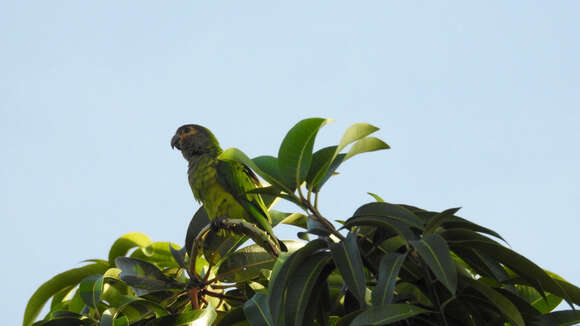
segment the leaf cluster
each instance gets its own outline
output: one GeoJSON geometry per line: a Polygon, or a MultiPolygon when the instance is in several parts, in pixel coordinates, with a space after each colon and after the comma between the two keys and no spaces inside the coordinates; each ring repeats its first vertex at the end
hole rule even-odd
{"type": "Polygon", "coordinates": [[[580,314],[574,307],[580,303],[580,289],[507,247],[499,234],[458,215],[459,207],[435,212],[408,205],[388,203],[375,194],[371,194],[374,200],[356,209],[346,221],[331,222],[318,210],[318,195],[325,184],[343,163],[357,154],[390,148],[383,140],[369,136],[379,129],[366,123],[357,123],[348,128],[337,145],[314,150],[316,134],[330,120],[319,118],[301,120],[288,132],[281,145],[277,156],[261,156],[251,159],[238,149],[227,149],[219,159],[240,162],[251,168],[270,185],[254,190],[263,196],[270,209],[273,225],[288,224],[303,229],[297,234],[301,240],[284,241],[289,252],[273,252],[268,235],[249,223],[239,220],[209,221],[203,207],[196,212],[189,225],[183,247],[164,242],[153,242],[143,233],[130,233],[119,238],[112,246],[107,260],[90,260],[87,265],[61,273],[45,283],[33,294],[26,308],[23,325],[274,325],[353,325],[570,325],[580,322],[580,314]],[[280,199],[294,203],[300,212],[287,213],[274,210],[273,206],[280,199]],[[43,307],[50,300],[50,311],[42,320],[34,322],[43,307]],[[564,300],[572,309],[561,311],[552,311],[564,300]],[[239,249],[250,238],[255,243],[239,249]]]}

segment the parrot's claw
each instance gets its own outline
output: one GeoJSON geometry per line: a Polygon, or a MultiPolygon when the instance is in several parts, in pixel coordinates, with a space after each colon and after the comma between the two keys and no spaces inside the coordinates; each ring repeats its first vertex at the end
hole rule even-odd
{"type": "Polygon", "coordinates": [[[215,232],[220,230],[224,228],[224,221],[228,219],[227,218],[226,216],[222,216],[211,220],[211,226],[213,231],[215,232]]]}

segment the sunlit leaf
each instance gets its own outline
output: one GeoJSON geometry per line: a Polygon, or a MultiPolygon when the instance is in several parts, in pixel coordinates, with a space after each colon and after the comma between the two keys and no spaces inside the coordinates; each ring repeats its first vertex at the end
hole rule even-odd
{"type": "Polygon", "coordinates": [[[31,297],[28,302],[24,313],[23,324],[25,326],[31,325],[40,312],[42,308],[49,299],[52,296],[65,288],[78,284],[81,280],[90,275],[104,273],[108,267],[104,265],[96,263],[73,269],[66,271],[55,276],[40,286],[31,297]]]}
{"type": "Polygon", "coordinates": [[[314,142],[316,135],[321,127],[331,120],[320,118],[310,118],[302,120],[289,130],[282,142],[279,149],[278,156],[278,161],[281,177],[287,187],[292,190],[296,189],[306,178],[312,161],[312,151],[314,142]]]}
{"type": "Polygon", "coordinates": [[[132,232],[124,235],[117,239],[114,243],[110,249],[108,258],[109,264],[113,265],[115,258],[126,255],[129,250],[136,247],[144,248],[152,243],[151,239],[146,235],[142,233],[136,232],[132,232]]]}
{"type": "Polygon", "coordinates": [[[383,141],[375,137],[365,137],[356,142],[350,149],[344,158],[344,162],[345,161],[354,156],[362,153],[376,151],[384,149],[388,149],[391,147],[383,141]]]}

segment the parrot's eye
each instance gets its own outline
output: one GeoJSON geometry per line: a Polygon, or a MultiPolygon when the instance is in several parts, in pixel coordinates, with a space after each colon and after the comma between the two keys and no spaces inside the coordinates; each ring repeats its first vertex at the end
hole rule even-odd
{"type": "Polygon", "coordinates": [[[190,131],[190,129],[191,128],[187,127],[183,129],[183,133],[189,133],[190,131]]]}

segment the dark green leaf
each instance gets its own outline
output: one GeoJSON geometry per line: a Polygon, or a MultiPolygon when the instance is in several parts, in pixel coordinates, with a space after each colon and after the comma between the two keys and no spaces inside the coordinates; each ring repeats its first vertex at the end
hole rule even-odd
{"type": "Polygon", "coordinates": [[[543,295],[545,290],[547,290],[555,294],[559,294],[550,289],[558,291],[559,287],[555,281],[541,268],[526,258],[491,239],[469,230],[461,229],[453,229],[442,232],[442,236],[447,240],[452,250],[456,247],[461,248],[471,248],[481,252],[490,257],[500,262],[514,271],[543,295]]]}
{"type": "Polygon", "coordinates": [[[315,235],[322,236],[329,236],[330,234],[326,226],[321,223],[313,216],[309,216],[307,219],[307,226],[308,230],[307,232],[315,235]]]}
{"type": "Polygon", "coordinates": [[[263,294],[257,293],[244,304],[243,309],[246,318],[251,326],[274,326],[274,324],[270,312],[268,302],[268,297],[263,294]]]}
{"type": "Polygon", "coordinates": [[[195,239],[198,235],[201,230],[210,223],[210,221],[206,211],[202,205],[196,212],[190,221],[187,231],[185,240],[185,244],[186,252],[189,253],[191,252],[191,248],[195,239]]]}
{"type": "Polygon", "coordinates": [[[132,232],[124,235],[117,239],[110,249],[108,258],[109,264],[113,265],[115,258],[120,256],[124,256],[129,250],[136,247],[144,248],[152,243],[151,239],[146,235],[142,233],[136,232],[132,232]]]}
{"type": "Polygon", "coordinates": [[[417,315],[428,312],[427,310],[412,305],[404,304],[390,304],[385,306],[375,307],[370,307],[359,314],[354,319],[349,325],[352,326],[379,325],[386,325],[397,321],[404,320],[417,315]]]}
{"type": "Polygon", "coordinates": [[[285,311],[285,326],[293,325],[297,326],[301,325],[310,301],[312,292],[315,284],[319,281],[319,277],[323,269],[331,260],[331,255],[327,252],[318,252],[308,257],[291,275],[288,282],[291,286],[288,287],[284,303],[285,311]]]}
{"type": "Polygon", "coordinates": [[[335,157],[337,146],[330,146],[317,150],[312,156],[312,163],[306,179],[307,184],[307,188],[312,190],[319,184],[322,179],[327,173],[329,167],[335,157]]]}
{"type": "MultiPolygon", "coordinates": [[[[277,259],[267,252],[261,247],[257,245],[251,245],[241,249],[228,256],[220,265],[217,275],[217,279],[224,282],[240,282],[257,278],[261,275],[261,271],[265,269],[270,270],[277,259]]],[[[290,253],[291,253],[304,246],[304,242],[300,241],[284,241],[290,253]]]]}
{"type": "Polygon", "coordinates": [[[216,326],[227,326],[238,325],[238,323],[244,322],[246,321],[246,317],[244,313],[244,311],[242,307],[237,307],[227,312],[224,316],[220,318],[216,326]]]}
{"type": "Polygon", "coordinates": [[[468,278],[462,278],[466,283],[485,297],[503,314],[512,325],[517,326],[526,326],[522,316],[517,308],[513,304],[512,302],[502,295],[490,287],[486,285],[479,281],[468,278]]]}
{"type": "Polygon", "coordinates": [[[115,261],[118,268],[121,269],[120,279],[132,287],[133,287],[137,294],[139,295],[151,292],[172,289],[180,289],[185,286],[167,277],[153,264],[137,259],[126,257],[118,257],[115,261]]]}
{"type": "Polygon", "coordinates": [[[407,282],[401,282],[396,285],[395,290],[398,295],[398,300],[413,303],[420,304],[427,307],[432,307],[433,303],[430,300],[415,284],[407,282]]]}
{"type": "Polygon", "coordinates": [[[317,239],[310,242],[300,249],[281,261],[282,265],[278,268],[274,268],[270,281],[269,292],[269,303],[272,316],[274,321],[278,321],[281,315],[283,306],[284,294],[287,285],[290,278],[309,256],[327,246],[326,242],[319,239],[317,239]]]}
{"type": "Polygon", "coordinates": [[[443,238],[437,234],[430,234],[419,240],[410,242],[423,260],[434,274],[437,279],[453,294],[454,294],[457,288],[457,273],[455,263],[451,257],[449,247],[443,238]]]}
{"type": "Polygon", "coordinates": [[[393,230],[408,240],[416,239],[417,237],[411,229],[414,228],[419,229],[423,229],[423,221],[416,216],[410,211],[398,205],[395,205],[383,202],[374,202],[372,203],[366,204],[358,208],[350,219],[345,222],[345,227],[349,228],[356,225],[372,225],[393,230]]]}
{"type": "Polygon", "coordinates": [[[278,153],[278,160],[279,168],[282,179],[287,187],[293,191],[305,180],[309,170],[312,159],[312,151],[314,142],[316,135],[321,127],[331,120],[321,118],[309,118],[301,121],[291,128],[283,140],[278,153]]]}
{"type": "Polygon", "coordinates": [[[99,302],[103,291],[104,283],[103,275],[99,274],[95,274],[85,278],[80,282],[79,287],[80,295],[83,300],[88,306],[96,308],[99,302]]]}
{"type": "Polygon", "coordinates": [[[381,258],[379,266],[379,272],[377,285],[372,293],[372,301],[374,306],[380,306],[390,304],[392,299],[398,275],[401,267],[406,257],[406,254],[388,253],[381,258]]]}
{"type": "Polygon", "coordinates": [[[82,267],[69,270],[59,274],[43,284],[36,290],[29,300],[24,313],[23,324],[25,326],[31,325],[40,312],[45,303],[49,300],[49,298],[63,289],[77,284],[86,277],[90,275],[104,273],[108,267],[101,264],[90,264],[82,267]]]}
{"type": "Polygon", "coordinates": [[[187,268],[186,264],[185,259],[187,253],[187,249],[188,248],[184,247],[178,250],[174,248],[173,244],[171,242],[168,246],[174,260],[177,264],[178,266],[182,268],[187,268]]]}
{"type": "Polygon", "coordinates": [[[344,280],[348,288],[358,301],[361,307],[366,306],[365,298],[366,284],[362,260],[358,247],[357,240],[357,236],[350,232],[345,239],[339,243],[332,245],[331,249],[334,261],[344,280]]]}
{"type": "Polygon", "coordinates": [[[564,310],[562,311],[558,311],[543,315],[533,317],[531,321],[530,326],[561,326],[576,325],[580,324],[580,311],[576,310],[564,310]]]}
{"type": "Polygon", "coordinates": [[[432,233],[440,226],[451,217],[455,215],[455,213],[461,208],[457,207],[459,208],[454,208],[448,209],[430,218],[426,226],[425,227],[424,234],[426,235],[432,233]]]}

